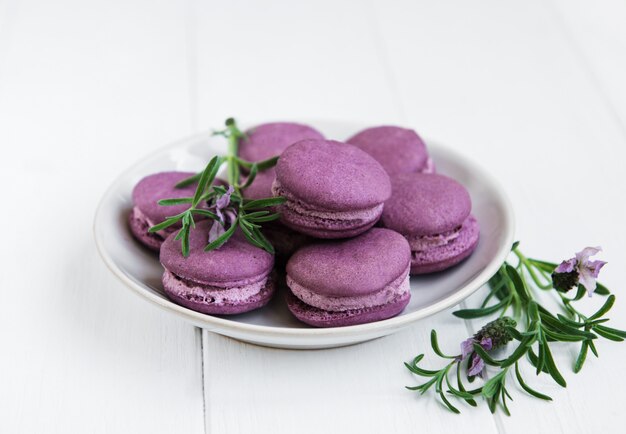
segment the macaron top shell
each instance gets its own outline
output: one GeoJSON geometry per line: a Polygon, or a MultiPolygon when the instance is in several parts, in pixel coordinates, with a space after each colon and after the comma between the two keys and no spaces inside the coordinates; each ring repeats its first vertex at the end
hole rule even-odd
{"type": "Polygon", "coordinates": [[[336,211],[346,211],[371,208],[382,203],[391,196],[391,186],[389,177],[380,164],[373,157],[354,146],[333,140],[303,140],[287,148],[283,153],[276,167],[276,179],[283,189],[305,203],[322,209],[336,211]]]}
{"type": "Polygon", "coordinates": [[[132,192],[132,199],[135,206],[155,224],[163,221],[168,217],[178,214],[189,208],[188,204],[177,205],[173,206],[162,206],[157,203],[162,199],[176,198],[193,197],[196,189],[196,183],[183,188],[176,188],[175,185],[179,182],[195,174],[188,172],[177,172],[173,171],[153,174],[145,177],[138,182],[132,192]]]}
{"type": "Polygon", "coordinates": [[[460,183],[446,176],[435,174],[408,173],[392,177],[393,195],[385,204],[381,221],[384,227],[392,229],[405,235],[413,235],[420,236],[441,234],[453,230],[461,225],[471,212],[471,200],[467,191],[460,183]]]}
{"type": "Polygon", "coordinates": [[[391,230],[380,228],[373,228],[358,237],[342,241],[322,242],[301,248],[289,260],[287,266],[287,274],[297,283],[321,295],[339,297],[366,295],[379,291],[402,275],[409,267],[411,256],[409,244],[403,236],[391,230]]]}
{"type": "Polygon", "coordinates": [[[363,130],[346,141],[348,143],[356,146],[375,158],[384,168],[391,175],[419,171],[425,168],[428,158],[425,144],[414,130],[393,126],[380,126],[363,130]]]}
{"type": "Polygon", "coordinates": [[[239,144],[239,155],[245,160],[254,162],[264,160],[279,155],[289,146],[298,141],[305,139],[324,139],[323,135],[319,132],[311,127],[302,124],[285,122],[279,122],[275,123],[268,123],[259,125],[250,129],[246,133],[247,137],[242,139],[239,144]]]}
{"type": "Polygon", "coordinates": [[[274,258],[270,253],[249,243],[238,229],[224,245],[217,249],[205,252],[204,248],[208,243],[208,236],[213,220],[204,220],[196,224],[196,228],[191,230],[189,243],[190,253],[186,258],[182,255],[181,244],[179,240],[175,240],[175,234],[170,235],[164,242],[160,251],[160,261],[165,268],[180,277],[201,283],[217,283],[254,281],[269,274],[273,266],[274,258]]]}

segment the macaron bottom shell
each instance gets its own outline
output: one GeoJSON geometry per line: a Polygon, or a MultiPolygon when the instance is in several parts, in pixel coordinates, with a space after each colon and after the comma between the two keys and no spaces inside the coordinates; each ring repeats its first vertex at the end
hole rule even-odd
{"type": "Polygon", "coordinates": [[[306,304],[327,311],[343,311],[359,309],[376,306],[381,306],[398,298],[402,295],[410,292],[409,267],[407,267],[405,271],[393,281],[378,291],[367,294],[340,297],[324,295],[303,286],[287,275],[286,282],[292,293],[306,304]]]}
{"type": "Polygon", "coordinates": [[[385,304],[377,306],[341,311],[327,311],[305,304],[289,290],[286,290],[286,300],[289,309],[296,318],[309,325],[316,327],[338,327],[362,324],[374,322],[390,318],[395,316],[402,312],[409,302],[411,297],[411,292],[405,292],[396,298],[385,304]]]}
{"type": "Polygon", "coordinates": [[[474,216],[470,215],[463,223],[458,237],[449,243],[441,246],[418,252],[412,250],[411,263],[411,275],[415,275],[431,273],[445,270],[459,263],[471,255],[478,243],[480,230],[478,222],[474,216]]]}
{"type": "Polygon", "coordinates": [[[355,237],[365,232],[374,226],[382,213],[382,208],[371,218],[364,220],[357,218],[353,220],[342,220],[324,219],[292,212],[287,207],[282,206],[280,210],[281,214],[281,222],[286,226],[297,232],[313,237],[323,239],[335,239],[355,237]]]}
{"type": "Polygon", "coordinates": [[[162,235],[155,233],[150,233],[148,229],[152,226],[143,214],[135,206],[128,215],[128,223],[132,234],[137,240],[152,251],[159,252],[161,246],[164,241],[164,237],[162,235]]]}
{"type": "Polygon", "coordinates": [[[302,201],[286,190],[279,182],[275,181],[272,187],[273,196],[286,198],[286,202],[278,208],[281,215],[281,222],[286,226],[296,231],[313,237],[325,239],[333,239],[353,237],[362,234],[372,227],[379,219],[383,211],[383,204],[377,205],[370,208],[350,211],[334,211],[318,209],[302,201]]]}
{"type": "MultiPolygon", "coordinates": [[[[259,291],[246,296],[242,299],[241,294],[245,294],[251,285],[228,288],[229,287],[219,288],[219,291],[224,291],[223,300],[218,300],[209,294],[202,285],[189,282],[179,278],[172,273],[166,270],[163,275],[162,283],[166,294],[171,300],[180,305],[201,313],[209,314],[226,315],[238,314],[248,312],[264,306],[269,302],[275,292],[276,284],[276,279],[274,275],[269,275],[259,291]]],[[[210,292],[215,292],[216,288],[212,288],[210,292]]]]}

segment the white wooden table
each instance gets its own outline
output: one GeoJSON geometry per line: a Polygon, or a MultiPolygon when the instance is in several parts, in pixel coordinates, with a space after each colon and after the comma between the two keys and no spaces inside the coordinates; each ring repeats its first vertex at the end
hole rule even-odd
{"type": "MultiPolygon", "coordinates": [[[[515,392],[511,416],[491,415],[484,404],[455,417],[432,398],[419,398],[402,387],[417,383],[401,364],[427,349],[430,328],[438,328],[443,347],[452,350],[481,324],[457,320],[445,311],[399,334],[357,346],[323,351],[283,351],[252,346],[201,331],[160,311],[131,294],[108,271],[97,256],[90,230],[96,202],[110,182],[129,164],[172,140],[219,125],[229,115],[246,121],[325,118],[408,125],[487,166],[510,193],[518,218],[518,235],[527,254],[559,261],[586,245],[603,245],[608,263],[601,278],[619,297],[612,316],[617,327],[626,327],[625,271],[626,174],[626,3],[620,0],[430,1],[177,1],[27,1],[1,0],[0,7],[0,176],[2,196],[0,260],[0,433],[127,433],[461,432],[550,433],[623,432],[626,345],[600,342],[601,359],[590,358],[581,374],[570,372],[575,349],[559,351],[558,359],[570,385],[564,390],[545,378],[532,383],[556,399],[548,404],[515,392]]],[[[601,301],[591,299],[590,310],[601,301]]]]}

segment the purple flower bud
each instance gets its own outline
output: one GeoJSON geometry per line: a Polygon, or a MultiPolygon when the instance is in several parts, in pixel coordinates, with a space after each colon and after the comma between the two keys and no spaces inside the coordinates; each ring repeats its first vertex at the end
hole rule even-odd
{"type": "Polygon", "coordinates": [[[607,263],[603,261],[592,261],[589,258],[603,250],[599,247],[587,247],[576,254],[575,257],[562,262],[555,270],[552,274],[553,284],[554,288],[562,292],[568,291],[580,283],[587,291],[590,297],[596,289],[596,280],[602,267],[607,263]]]}
{"type": "Polygon", "coordinates": [[[221,210],[225,208],[229,205],[230,201],[231,194],[234,192],[234,188],[231,184],[226,192],[226,193],[219,197],[216,201],[216,209],[221,210]]]}
{"type": "Polygon", "coordinates": [[[467,339],[461,343],[461,354],[455,359],[460,362],[471,356],[471,362],[468,371],[468,376],[481,376],[484,368],[484,362],[480,356],[474,351],[473,347],[477,342],[486,352],[498,348],[509,342],[512,338],[506,327],[516,327],[516,322],[512,319],[508,317],[502,317],[490,322],[483,327],[472,337],[467,339]]]}
{"type": "Polygon", "coordinates": [[[474,351],[473,349],[473,345],[475,341],[473,338],[469,338],[467,339],[461,343],[461,350],[462,352],[459,358],[456,359],[460,361],[465,359],[474,351]]]}
{"type": "Polygon", "coordinates": [[[209,235],[208,239],[209,243],[211,243],[216,240],[222,235],[226,232],[223,225],[218,221],[213,221],[213,223],[209,231],[209,235]]]}
{"type": "Polygon", "coordinates": [[[235,221],[237,217],[237,215],[235,211],[229,208],[224,211],[224,222],[226,226],[230,227],[235,221]]]}
{"type": "Polygon", "coordinates": [[[576,253],[576,257],[578,268],[580,283],[584,286],[590,297],[596,288],[596,280],[602,267],[607,263],[603,261],[593,261],[588,258],[598,253],[602,250],[601,247],[587,247],[580,252],[576,253]]]}
{"type": "Polygon", "coordinates": [[[577,262],[576,258],[571,258],[571,259],[561,262],[557,268],[556,267],[555,272],[560,273],[568,273],[573,271],[577,263],[577,262]]]}
{"type": "Polygon", "coordinates": [[[483,338],[480,342],[473,337],[461,342],[461,348],[462,354],[457,359],[457,361],[465,360],[468,356],[472,355],[471,364],[468,371],[468,376],[474,376],[478,375],[482,377],[482,373],[484,366],[484,362],[480,356],[474,352],[473,346],[475,343],[479,343],[481,347],[487,351],[492,350],[492,339],[488,337],[483,338]]]}
{"type": "Polygon", "coordinates": [[[232,184],[226,192],[226,193],[216,199],[215,204],[208,209],[213,210],[218,217],[219,221],[214,221],[209,232],[209,243],[213,242],[226,232],[226,228],[230,227],[235,221],[237,217],[236,211],[229,207],[231,195],[234,191],[232,184]]]}
{"type": "Polygon", "coordinates": [[[468,370],[468,376],[478,376],[482,377],[482,375],[484,367],[484,361],[477,355],[479,354],[474,354],[472,360],[471,364],[468,370]]]}

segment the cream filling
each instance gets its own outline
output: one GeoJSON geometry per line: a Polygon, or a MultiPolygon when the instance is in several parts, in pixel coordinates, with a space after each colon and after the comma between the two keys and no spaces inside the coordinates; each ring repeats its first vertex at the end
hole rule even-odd
{"type": "MultiPolygon", "coordinates": [[[[149,218],[135,205],[134,210],[135,217],[146,222],[149,228],[154,226],[159,223],[155,223],[149,218]]],[[[166,239],[169,235],[178,229],[170,227],[164,229],[153,233],[158,235],[164,239],[166,239]]]]}
{"type": "Polygon", "coordinates": [[[283,205],[291,211],[304,217],[308,217],[341,221],[352,221],[356,220],[369,221],[375,220],[379,216],[382,211],[384,204],[380,204],[370,208],[352,211],[325,211],[317,209],[296,198],[284,190],[278,180],[275,180],[272,186],[272,195],[284,197],[288,200],[283,205]]]}
{"type": "Polygon", "coordinates": [[[266,285],[268,281],[268,277],[256,282],[238,287],[224,288],[209,285],[205,286],[185,280],[166,270],[163,276],[163,283],[170,291],[175,293],[182,297],[205,303],[231,303],[244,301],[259,293],[266,285]]]}
{"type": "Polygon", "coordinates": [[[296,282],[289,276],[286,277],[287,283],[294,295],[308,305],[327,311],[344,311],[379,306],[383,305],[390,302],[396,298],[410,292],[410,286],[409,267],[397,279],[385,286],[382,290],[369,294],[358,296],[338,297],[322,295],[314,292],[309,289],[302,286],[296,282]]]}
{"type": "Polygon", "coordinates": [[[430,174],[432,174],[436,172],[436,167],[434,162],[431,157],[428,157],[427,161],[424,168],[421,171],[421,173],[430,174]]]}
{"type": "Polygon", "coordinates": [[[412,251],[422,251],[433,248],[443,246],[450,243],[458,237],[461,231],[461,226],[460,226],[450,231],[435,235],[421,236],[406,236],[412,251]]]}

